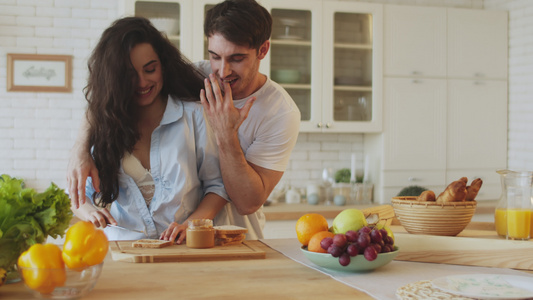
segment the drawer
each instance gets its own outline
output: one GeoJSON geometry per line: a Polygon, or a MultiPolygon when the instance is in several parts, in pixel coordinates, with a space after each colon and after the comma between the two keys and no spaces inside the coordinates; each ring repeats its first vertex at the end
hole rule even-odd
{"type": "Polygon", "coordinates": [[[383,171],[383,187],[398,187],[402,188],[407,186],[416,185],[424,187],[433,186],[440,186],[445,185],[445,178],[446,174],[445,170],[441,170],[429,171],[426,170],[422,171],[383,171]]]}

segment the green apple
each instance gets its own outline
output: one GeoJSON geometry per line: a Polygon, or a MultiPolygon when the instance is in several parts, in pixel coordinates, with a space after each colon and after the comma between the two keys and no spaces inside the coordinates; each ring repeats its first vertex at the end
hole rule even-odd
{"type": "Polygon", "coordinates": [[[355,209],[345,209],[338,214],[334,219],[332,225],[332,232],[336,234],[340,233],[344,234],[350,230],[356,231],[363,227],[368,225],[367,221],[362,211],[355,209]]]}

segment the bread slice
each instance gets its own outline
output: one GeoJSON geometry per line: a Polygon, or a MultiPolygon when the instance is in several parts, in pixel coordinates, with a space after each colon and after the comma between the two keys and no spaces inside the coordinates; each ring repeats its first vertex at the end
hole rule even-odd
{"type": "Polygon", "coordinates": [[[226,239],[236,239],[240,238],[244,239],[246,236],[246,234],[244,233],[240,233],[236,234],[215,234],[215,238],[226,239]]]}
{"type": "Polygon", "coordinates": [[[132,243],[132,247],[137,248],[161,248],[166,247],[172,245],[172,241],[168,241],[153,239],[142,239],[135,241],[132,243]]]}
{"type": "Polygon", "coordinates": [[[242,240],[230,241],[217,240],[216,245],[220,246],[224,246],[235,245],[242,244],[242,240]]]}
{"type": "Polygon", "coordinates": [[[248,229],[243,227],[232,225],[222,225],[218,226],[214,226],[215,231],[215,235],[230,234],[244,234],[248,232],[248,229]]]}

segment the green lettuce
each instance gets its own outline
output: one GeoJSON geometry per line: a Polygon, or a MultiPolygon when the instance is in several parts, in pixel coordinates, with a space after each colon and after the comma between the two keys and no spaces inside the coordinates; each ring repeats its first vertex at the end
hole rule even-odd
{"type": "Polygon", "coordinates": [[[20,254],[25,251],[33,244],[45,242],[48,236],[55,238],[60,236],[63,237],[68,227],[73,215],[70,209],[70,201],[65,192],[53,183],[43,193],[38,193],[33,189],[29,188],[25,188],[23,180],[11,177],[8,175],[4,174],[0,176],[0,267],[10,271],[12,271],[20,254]]]}

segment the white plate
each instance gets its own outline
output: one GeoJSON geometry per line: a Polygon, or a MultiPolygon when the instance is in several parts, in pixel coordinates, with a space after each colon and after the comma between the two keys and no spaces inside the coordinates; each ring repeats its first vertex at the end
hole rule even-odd
{"type": "Polygon", "coordinates": [[[433,286],[444,291],[457,295],[480,299],[520,299],[533,298],[533,277],[509,275],[487,274],[468,274],[466,275],[456,275],[437,278],[432,281],[433,286]]]}

